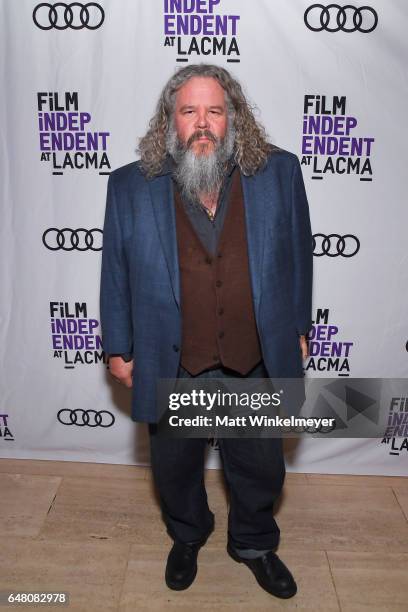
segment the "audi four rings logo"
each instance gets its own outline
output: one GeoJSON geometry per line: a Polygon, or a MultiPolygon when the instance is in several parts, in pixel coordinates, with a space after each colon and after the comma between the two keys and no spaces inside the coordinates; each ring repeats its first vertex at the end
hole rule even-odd
{"type": "Polygon", "coordinates": [[[49,30],[53,28],[60,30],[64,30],[68,28],[79,30],[85,28],[92,30],[99,28],[104,23],[105,14],[103,9],[99,4],[92,2],[84,4],[77,2],[67,4],[60,2],[52,4],[46,3],[40,3],[34,8],[33,15],[33,20],[36,26],[43,30],[49,30]]]}
{"type": "Polygon", "coordinates": [[[62,409],[58,412],[57,417],[59,422],[64,425],[71,425],[95,427],[101,427],[105,428],[110,427],[115,423],[115,417],[111,412],[104,410],[100,411],[77,409],[72,410],[68,409],[62,409]]]}
{"type": "Polygon", "coordinates": [[[84,228],[79,228],[75,229],[65,228],[60,229],[56,228],[49,228],[42,234],[42,241],[45,247],[51,250],[59,250],[70,251],[74,250],[83,251],[89,250],[98,251],[102,250],[102,237],[103,233],[101,229],[95,228],[88,230],[84,228]]]}
{"type": "Polygon", "coordinates": [[[326,235],[319,233],[313,235],[313,254],[318,257],[325,255],[332,257],[342,256],[343,257],[351,257],[357,254],[360,248],[360,240],[355,236],[350,234],[342,235],[334,234],[326,235]]]}
{"type": "Polygon", "coordinates": [[[304,21],[306,26],[311,30],[315,32],[326,31],[332,33],[340,31],[347,33],[358,31],[362,33],[370,33],[377,27],[378,21],[378,16],[376,11],[369,6],[357,7],[350,5],[341,6],[336,4],[330,4],[326,6],[319,4],[313,4],[304,12],[304,21]]]}

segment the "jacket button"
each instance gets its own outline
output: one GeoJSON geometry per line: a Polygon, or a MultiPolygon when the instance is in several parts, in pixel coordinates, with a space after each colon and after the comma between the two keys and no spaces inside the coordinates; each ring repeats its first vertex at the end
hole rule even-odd
{"type": "Polygon", "coordinates": [[[212,263],[212,259],[211,258],[207,256],[205,259],[205,263],[210,264],[212,263]]]}
{"type": "Polygon", "coordinates": [[[221,332],[219,332],[218,336],[219,338],[223,338],[225,334],[224,333],[222,330],[221,332]]]}
{"type": "Polygon", "coordinates": [[[224,307],[223,309],[222,307],[218,309],[218,314],[221,315],[224,313],[224,307]]]}
{"type": "Polygon", "coordinates": [[[217,287],[221,287],[222,285],[222,281],[218,280],[217,282],[216,280],[216,285],[217,287]]]}
{"type": "Polygon", "coordinates": [[[218,258],[221,258],[222,256],[221,252],[220,254],[219,252],[217,255],[218,258]]]}
{"type": "Polygon", "coordinates": [[[213,355],[213,358],[214,362],[218,362],[219,360],[219,356],[217,355],[213,355]]]}
{"type": "Polygon", "coordinates": [[[173,350],[176,352],[180,351],[179,350],[179,345],[178,347],[175,343],[173,346],[173,350]]]}

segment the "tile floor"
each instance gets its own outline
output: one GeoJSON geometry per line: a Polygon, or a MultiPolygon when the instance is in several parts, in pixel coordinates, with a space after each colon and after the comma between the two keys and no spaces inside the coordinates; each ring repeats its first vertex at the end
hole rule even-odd
{"type": "MultiPolygon", "coordinates": [[[[408,612],[408,478],[287,473],[284,489],[275,514],[282,533],[278,553],[292,571],[298,584],[298,594],[290,600],[279,600],[260,589],[248,568],[231,560],[225,550],[227,518],[227,502],[221,471],[208,469],[206,476],[209,503],[216,516],[216,529],[199,555],[199,570],[196,580],[188,590],[180,592],[169,591],[163,580],[165,563],[171,544],[161,520],[149,468],[102,464],[0,459],[0,508],[2,524],[0,551],[0,591],[67,591],[70,595],[69,611],[98,612],[124,612],[150,610],[238,611],[294,610],[359,612],[363,611],[408,612]]],[[[0,611],[18,609],[10,606],[0,606],[0,611]]],[[[59,606],[48,606],[41,609],[62,610],[59,606]]],[[[41,608],[32,606],[18,607],[22,610],[41,608]]]]}

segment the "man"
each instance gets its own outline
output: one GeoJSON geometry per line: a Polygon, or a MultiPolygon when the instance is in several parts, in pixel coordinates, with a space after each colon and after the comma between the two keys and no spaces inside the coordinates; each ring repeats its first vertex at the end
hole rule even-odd
{"type": "MultiPolygon", "coordinates": [[[[174,542],[167,561],[165,576],[167,587],[178,590],[188,588],[196,576],[198,552],[214,527],[214,516],[208,507],[203,475],[205,439],[173,439],[157,436],[156,381],[161,378],[224,377],[302,377],[302,358],[307,356],[306,334],[311,327],[312,243],[308,206],[298,157],[267,143],[264,129],[257,123],[237,81],[223,68],[203,64],[188,66],[178,71],[165,85],[147,133],[140,141],[141,159],[115,171],[110,175],[105,219],[101,283],[101,318],[104,348],[109,357],[110,374],[132,390],[132,420],[149,422],[152,468],[167,529],[174,542]]],[[[276,554],[280,531],[273,517],[273,506],[282,489],[285,473],[281,439],[229,439],[218,440],[230,498],[227,551],[233,559],[247,565],[263,588],[279,598],[293,597],[297,589],[293,576],[276,554]]]]}

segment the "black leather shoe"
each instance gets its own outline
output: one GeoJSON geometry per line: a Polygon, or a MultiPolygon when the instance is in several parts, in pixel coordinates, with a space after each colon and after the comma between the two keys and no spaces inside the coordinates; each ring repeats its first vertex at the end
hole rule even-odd
{"type": "Polygon", "coordinates": [[[168,556],[165,574],[165,580],[168,587],[174,590],[183,590],[188,588],[194,580],[197,572],[197,556],[201,545],[197,544],[188,544],[175,541],[171,550],[168,556]]]}
{"type": "Polygon", "coordinates": [[[271,551],[259,557],[251,559],[247,559],[239,556],[232,547],[228,543],[227,548],[228,554],[236,561],[240,563],[245,563],[252,571],[259,585],[269,593],[277,597],[286,599],[295,595],[297,591],[297,585],[292,575],[288,569],[275,553],[271,551]]]}

